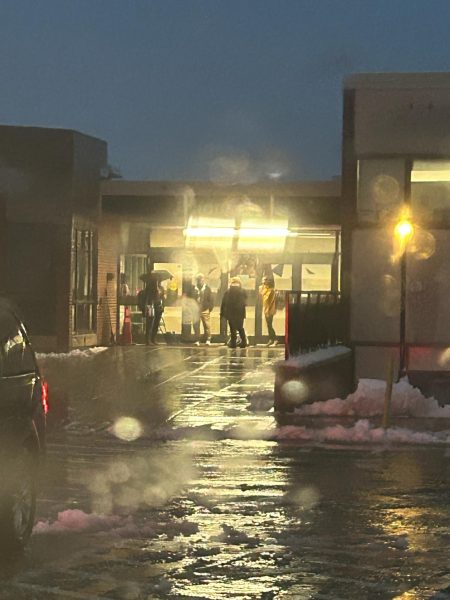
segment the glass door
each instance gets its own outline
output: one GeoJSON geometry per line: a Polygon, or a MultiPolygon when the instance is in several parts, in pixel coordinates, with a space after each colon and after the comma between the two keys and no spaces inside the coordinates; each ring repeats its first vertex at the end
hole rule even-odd
{"type": "Polygon", "coordinates": [[[121,331],[124,320],[125,306],[129,307],[131,316],[133,341],[142,342],[144,338],[144,324],[142,314],[137,304],[137,296],[139,292],[145,285],[141,277],[148,272],[148,258],[146,254],[121,254],[119,261],[118,311],[119,331],[121,331]]]}

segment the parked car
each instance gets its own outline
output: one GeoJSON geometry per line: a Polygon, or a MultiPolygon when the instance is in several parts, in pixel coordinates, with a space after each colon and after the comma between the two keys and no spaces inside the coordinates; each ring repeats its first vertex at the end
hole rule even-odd
{"type": "Polygon", "coordinates": [[[48,387],[41,375],[25,328],[12,304],[4,299],[0,299],[0,489],[0,549],[9,551],[22,548],[30,537],[34,522],[36,503],[36,491],[39,474],[39,468],[45,452],[45,424],[48,407],[48,387]]]}

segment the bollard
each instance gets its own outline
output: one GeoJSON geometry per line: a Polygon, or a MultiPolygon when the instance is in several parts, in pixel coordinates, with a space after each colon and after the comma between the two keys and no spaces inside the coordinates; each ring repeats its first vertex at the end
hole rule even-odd
{"type": "Polygon", "coordinates": [[[129,307],[125,305],[124,314],[124,320],[123,324],[122,333],[120,337],[120,345],[128,345],[132,344],[131,318],[131,313],[129,307]]]}
{"type": "Polygon", "coordinates": [[[391,405],[393,383],[394,365],[394,356],[392,351],[389,356],[387,375],[386,382],[386,386],[384,403],[383,424],[383,428],[386,429],[390,427],[391,405]]]}

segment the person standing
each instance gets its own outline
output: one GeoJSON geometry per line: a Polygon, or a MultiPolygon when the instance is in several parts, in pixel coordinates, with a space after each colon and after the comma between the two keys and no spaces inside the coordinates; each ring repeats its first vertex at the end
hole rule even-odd
{"type": "Polygon", "coordinates": [[[150,275],[147,282],[145,289],[139,293],[138,302],[145,320],[145,338],[147,346],[151,344],[156,345],[156,337],[164,310],[164,292],[157,279],[154,275],[150,275]]]}
{"type": "Polygon", "coordinates": [[[273,278],[265,276],[262,280],[262,283],[259,288],[259,292],[262,300],[263,311],[269,335],[269,341],[267,346],[274,346],[278,344],[275,331],[273,325],[273,319],[276,312],[276,292],[273,278]]]}
{"type": "Polygon", "coordinates": [[[229,324],[231,335],[228,345],[231,348],[236,348],[237,344],[237,335],[239,332],[240,340],[239,347],[244,348],[248,346],[248,342],[244,327],[244,322],[246,315],[246,292],[242,289],[239,277],[232,277],[230,283],[229,289],[224,294],[221,305],[221,317],[225,318],[229,324]]]}
{"type": "Polygon", "coordinates": [[[200,344],[200,321],[202,323],[206,340],[206,345],[211,345],[211,339],[210,314],[214,306],[213,294],[210,288],[206,283],[204,275],[200,272],[196,278],[196,283],[193,289],[193,296],[198,305],[198,314],[193,323],[194,333],[196,341],[195,342],[196,346],[200,344]]]}

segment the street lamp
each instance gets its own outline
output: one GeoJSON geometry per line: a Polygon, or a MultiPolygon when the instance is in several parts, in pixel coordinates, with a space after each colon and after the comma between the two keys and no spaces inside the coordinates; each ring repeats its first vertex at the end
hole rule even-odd
{"type": "Polygon", "coordinates": [[[394,231],[395,238],[398,243],[398,254],[400,254],[400,281],[401,285],[400,294],[400,330],[399,375],[399,379],[406,374],[406,343],[405,339],[406,335],[406,253],[408,244],[414,234],[414,227],[409,217],[407,216],[400,219],[395,226],[394,231]]]}
{"type": "Polygon", "coordinates": [[[395,227],[394,232],[397,239],[402,244],[406,247],[406,244],[411,238],[414,232],[414,228],[410,220],[406,218],[399,220],[395,227]]]}

